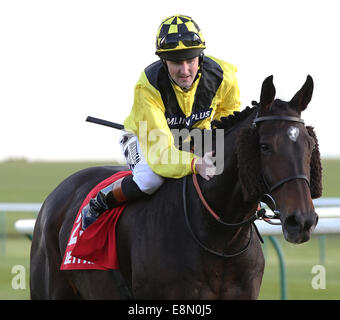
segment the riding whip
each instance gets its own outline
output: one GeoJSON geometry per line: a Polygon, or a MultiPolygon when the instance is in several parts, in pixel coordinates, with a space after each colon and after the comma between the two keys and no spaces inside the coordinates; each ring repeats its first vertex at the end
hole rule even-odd
{"type": "Polygon", "coordinates": [[[125,127],[121,124],[116,123],[109,121],[97,118],[89,116],[86,119],[87,122],[89,122],[98,124],[106,126],[120,130],[123,130],[124,128],[125,127]]]}

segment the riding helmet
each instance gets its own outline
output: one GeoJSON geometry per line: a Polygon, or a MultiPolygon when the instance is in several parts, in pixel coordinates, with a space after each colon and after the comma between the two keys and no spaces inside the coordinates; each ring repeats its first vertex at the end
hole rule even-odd
{"type": "Polygon", "coordinates": [[[161,59],[177,61],[189,59],[200,56],[205,48],[206,48],[204,39],[201,31],[199,27],[191,17],[183,15],[174,15],[163,20],[158,30],[156,40],[156,53],[161,59]]]}

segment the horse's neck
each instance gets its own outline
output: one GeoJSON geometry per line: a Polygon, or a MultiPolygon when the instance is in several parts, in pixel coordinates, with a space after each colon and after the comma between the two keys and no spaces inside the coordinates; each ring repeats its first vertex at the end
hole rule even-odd
{"type": "Polygon", "coordinates": [[[236,156],[232,159],[232,163],[223,171],[223,173],[215,177],[213,181],[209,182],[201,180],[202,188],[204,196],[211,207],[221,219],[227,222],[233,223],[242,221],[248,214],[249,208],[249,204],[244,203],[242,190],[238,181],[236,156]]]}
{"type": "Polygon", "coordinates": [[[216,213],[220,216],[222,220],[233,223],[242,221],[249,216],[254,213],[254,206],[256,209],[256,203],[248,203],[243,200],[243,192],[238,177],[238,169],[236,151],[236,138],[241,128],[250,125],[252,119],[248,118],[239,124],[226,138],[224,154],[224,168],[222,173],[210,181],[201,180],[203,193],[207,201],[216,213]]]}

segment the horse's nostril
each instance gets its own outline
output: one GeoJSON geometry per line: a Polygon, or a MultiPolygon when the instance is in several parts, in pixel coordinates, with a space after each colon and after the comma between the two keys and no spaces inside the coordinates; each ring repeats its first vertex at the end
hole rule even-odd
{"type": "Polygon", "coordinates": [[[290,231],[288,232],[296,232],[300,231],[300,230],[302,226],[301,222],[297,215],[293,214],[286,218],[284,225],[285,223],[285,227],[290,231]]]}
{"type": "Polygon", "coordinates": [[[293,214],[288,217],[287,217],[285,222],[284,224],[288,231],[291,232],[299,232],[303,230],[308,231],[314,226],[316,225],[318,220],[318,216],[316,214],[308,216],[309,217],[304,217],[301,215],[297,214],[293,214]]]}
{"type": "Polygon", "coordinates": [[[308,230],[314,225],[315,221],[315,217],[312,217],[310,218],[305,221],[304,228],[306,230],[308,230]]]}
{"type": "Polygon", "coordinates": [[[315,212],[314,214],[309,216],[308,219],[307,218],[304,225],[304,229],[307,230],[311,230],[309,229],[313,227],[313,226],[315,227],[317,225],[318,221],[318,216],[315,212]]]}

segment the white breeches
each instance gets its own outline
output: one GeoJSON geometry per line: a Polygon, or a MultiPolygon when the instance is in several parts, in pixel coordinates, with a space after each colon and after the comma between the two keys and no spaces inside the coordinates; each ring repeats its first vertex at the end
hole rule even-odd
{"type": "Polygon", "coordinates": [[[120,137],[120,144],[122,151],[128,165],[133,173],[133,179],[138,186],[142,192],[144,192],[149,195],[154,193],[164,182],[164,178],[158,175],[152,171],[144,157],[137,138],[134,134],[123,131],[120,137]]]}

